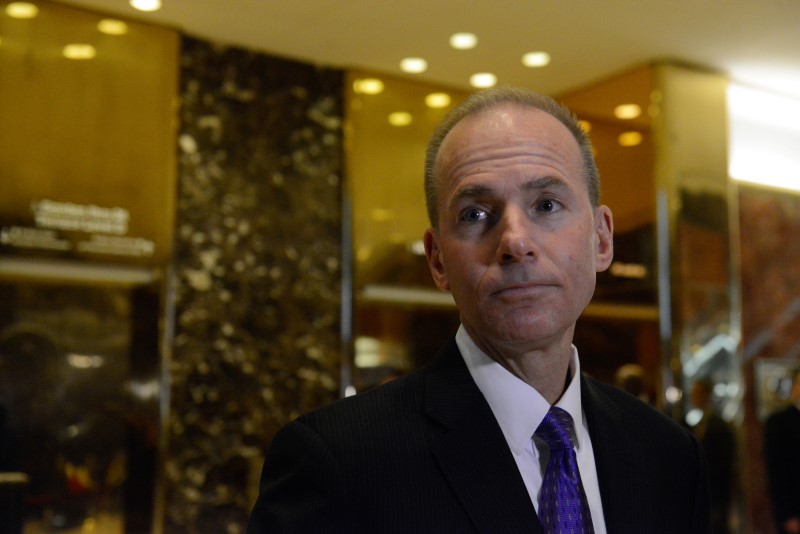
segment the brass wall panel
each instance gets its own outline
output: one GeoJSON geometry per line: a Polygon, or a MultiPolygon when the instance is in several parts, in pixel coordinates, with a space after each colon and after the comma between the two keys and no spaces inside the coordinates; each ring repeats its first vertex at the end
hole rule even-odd
{"type": "Polygon", "coordinates": [[[125,35],[107,35],[97,30],[104,16],[47,2],[35,2],[39,9],[38,17],[18,20],[0,12],[0,117],[0,223],[3,233],[0,248],[3,254],[30,255],[144,265],[160,264],[169,257],[175,205],[175,97],[177,89],[178,34],[171,30],[128,21],[125,35]],[[71,60],[61,54],[67,44],[86,44],[95,48],[93,59],[71,60]]]}
{"type": "MultiPolygon", "coordinates": [[[[356,257],[356,286],[375,282],[383,263],[400,253],[413,242],[421,240],[428,223],[423,186],[425,151],[428,140],[436,126],[451,107],[466,97],[467,92],[447,90],[440,87],[361,72],[351,72],[346,83],[347,95],[347,171],[350,179],[348,190],[353,206],[353,244],[356,257]],[[383,81],[384,90],[378,94],[360,94],[353,90],[353,83],[364,78],[377,78],[383,81]],[[451,105],[436,110],[425,105],[426,95],[435,92],[445,92],[451,97],[451,105]],[[411,122],[403,126],[393,126],[389,121],[389,115],[396,112],[409,113],[411,122]]],[[[426,267],[423,272],[425,285],[433,287],[426,267]]]]}
{"type": "Polygon", "coordinates": [[[654,157],[651,116],[654,94],[654,76],[652,67],[648,65],[626,72],[587,88],[563,96],[558,99],[576,114],[579,119],[588,122],[589,132],[595,152],[596,163],[601,174],[602,185],[601,200],[613,209],[615,234],[630,232],[655,221],[655,187],[653,175],[654,157]],[[632,119],[619,119],[614,114],[616,106],[630,104],[638,105],[642,114],[632,119]],[[638,132],[641,136],[641,142],[634,146],[622,146],[619,142],[619,136],[627,132],[638,132]]]}

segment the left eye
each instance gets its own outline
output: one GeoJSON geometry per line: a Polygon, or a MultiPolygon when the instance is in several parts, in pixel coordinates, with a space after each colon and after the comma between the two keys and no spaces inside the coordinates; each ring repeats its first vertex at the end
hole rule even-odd
{"type": "Polygon", "coordinates": [[[469,208],[463,212],[461,217],[463,221],[470,222],[478,222],[486,218],[487,215],[485,211],[477,208],[469,208]]]}
{"type": "Polygon", "coordinates": [[[549,200],[544,200],[539,203],[537,210],[543,212],[551,212],[557,210],[557,204],[555,201],[547,199],[549,200]]]}

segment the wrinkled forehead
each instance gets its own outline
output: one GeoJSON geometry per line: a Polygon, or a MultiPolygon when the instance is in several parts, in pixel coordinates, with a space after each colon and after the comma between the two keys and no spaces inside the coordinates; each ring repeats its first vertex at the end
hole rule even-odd
{"type": "Polygon", "coordinates": [[[435,160],[435,173],[439,181],[456,167],[471,159],[477,159],[485,151],[491,150],[493,154],[499,157],[517,155],[522,151],[529,150],[533,153],[556,154],[564,158],[566,163],[581,174],[582,162],[580,148],[577,141],[567,127],[550,114],[537,108],[527,107],[513,103],[504,103],[478,112],[463,119],[453,127],[443,140],[435,160]]]}
{"type": "Polygon", "coordinates": [[[574,153],[579,156],[579,147],[577,141],[567,127],[556,118],[543,110],[514,103],[502,103],[477,112],[462,119],[444,137],[437,155],[435,163],[439,166],[443,159],[453,155],[454,150],[480,143],[495,143],[513,139],[528,138],[536,141],[560,146],[564,149],[574,148],[574,153]]]}

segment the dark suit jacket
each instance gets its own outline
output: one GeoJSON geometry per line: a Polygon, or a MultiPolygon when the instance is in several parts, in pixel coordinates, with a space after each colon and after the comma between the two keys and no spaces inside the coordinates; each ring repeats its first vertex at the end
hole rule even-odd
{"type": "Polygon", "coordinates": [[[800,517],[800,411],[793,404],[771,415],[766,424],[765,433],[765,450],[771,494],[775,518],[779,531],[782,523],[791,517],[800,517]]]}
{"type": "MultiPolygon", "coordinates": [[[[283,428],[275,437],[264,464],[259,497],[252,512],[248,532],[492,532],[542,532],[538,519],[510,450],[486,400],[473,381],[453,339],[431,365],[411,375],[308,414],[283,428]]],[[[606,523],[610,533],[685,534],[708,532],[708,498],[704,467],[698,443],[688,432],[658,412],[623,391],[582,378],[582,400],[594,450],[606,523]]]]}

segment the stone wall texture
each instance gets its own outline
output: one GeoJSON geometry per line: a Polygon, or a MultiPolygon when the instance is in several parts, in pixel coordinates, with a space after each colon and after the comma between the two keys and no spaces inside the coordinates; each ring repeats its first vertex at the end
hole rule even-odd
{"type": "Polygon", "coordinates": [[[763,422],[759,414],[758,392],[761,387],[755,368],[759,363],[775,360],[800,362],[800,238],[800,195],[741,185],[738,194],[741,256],[742,318],[743,354],[742,370],[746,385],[744,401],[744,426],[747,430],[743,438],[741,486],[748,508],[749,525],[745,525],[747,532],[775,532],[764,465],[763,436],[763,422]]]}
{"type": "Polygon", "coordinates": [[[166,448],[163,457],[164,532],[243,532],[265,450],[276,429],[300,413],[335,400],[339,392],[342,240],[342,72],[313,66],[185,37],[181,45],[178,137],[179,169],[173,285],[174,309],[167,374],[170,385],[169,414],[166,420],[166,448]]]}

